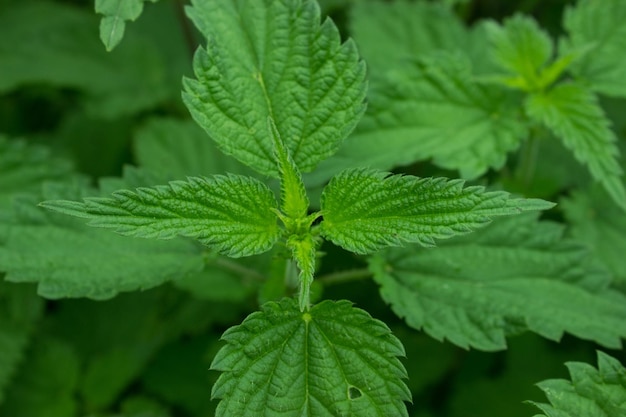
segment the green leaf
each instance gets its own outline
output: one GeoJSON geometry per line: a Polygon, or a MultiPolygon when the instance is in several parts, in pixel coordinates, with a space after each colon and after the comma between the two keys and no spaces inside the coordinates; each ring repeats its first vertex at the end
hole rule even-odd
{"type": "Polygon", "coordinates": [[[164,178],[175,179],[183,179],[189,176],[207,176],[226,173],[250,175],[253,171],[229,156],[224,155],[206,135],[204,131],[192,120],[180,120],[172,118],[153,118],[143,125],[137,132],[134,138],[134,145],[135,155],[140,166],[162,174],[164,178]]]}
{"type": "Polygon", "coordinates": [[[409,65],[415,59],[437,51],[453,51],[466,49],[468,41],[468,32],[463,23],[450,8],[440,3],[398,1],[394,2],[366,1],[355,1],[350,10],[350,31],[359,47],[359,51],[367,63],[369,71],[375,79],[391,69],[409,65]]]}
{"type": "Polygon", "coordinates": [[[218,144],[220,149],[263,174],[278,177],[278,170],[273,155],[273,141],[267,135],[267,117],[273,119],[294,161],[301,171],[310,171],[322,160],[334,153],[343,139],[351,132],[364,110],[365,84],[365,66],[359,59],[354,42],[348,41],[341,45],[339,31],[328,18],[320,25],[320,13],[316,2],[300,0],[239,0],[226,2],[193,1],[193,7],[188,12],[193,21],[207,39],[207,49],[199,49],[194,59],[195,79],[185,78],[183,99],[194,118],[218,144]]]}
{"type": "Polygon", "coordinates": [[[616,203],[626,209],[626,192],[621,178],[622,170],[618,161],[619,151],[616,145],[617,139],[614,133],[610,128],[610,122],[597,102],[595,95],[577,84],[561,84],[549,91],[530,95],[524,104],[529,117],[543,124],[552,131],[555,136],[562,140],[565,146],[573,152],[577,160],[587,166],[592,176],[603,185],[616,203]]]}
{"type": "Polygon", "coordinates": [[[147,238],[169,239],[179,236],[191,237],[227,256],[236,257],[247,256],[264,252],[270,249],[281,235],[276,216],[276,203],[273,193],[260,181],[248,177],[230,175],[209,177],[192,177],[185,181],[174,181],[165,186],[139,188],[135,191],[123,190],[115,192],[111,198],[95,197],[85,198],[83,202],[60,200],[41,203],[43,207],[66,214],[88,219],[91,226],[112,228],[120,234],[147,238]]]}
{"type": "Polygon", "coordinates": [[[507,219],[501,219],[491,226],[466,237],[459,237],[441,244],[439,248],[431,250],[414,247],[390,250],[372,260],[370,266],[376,280],[381,286],[381,294],[397,315],[404,318],[409,326],[424,331],[437,340],[447,340],[461,347],[492,351],[506,348],[505,336],[529,330],[551,340],[559,340],[564,332],[613,348],[621,347],[621,338],[626,338],[626,297],[609,287],[611,277],[592,263],[583,245],[562,238],[563,228],[552,222],[536,222],[534,216],[517,216],[507,219]]]}
{"type": "Polygon", "coordinates": [[[541,200],[531,199],[512,199],[507,192],[486,192],[484,187],[476,186],[463,187],[465,181],[440,178],[419,178],[411,176],[394,175],[384,172],[365,169],[346,170],[332,180],[322,194],[321,205],[324,219],[321,225],[321,232],[324,237],[347,250],[361,254],[368,254],[388,246],[402,246],[405,242],[418,243],[424,246],[434,246],[434,239],[442,239],[470,232],[488,223],[493,217],[520,213],[524,211],[548,209],[555,204],[541,200]]]}
{"type": "Polygon", "coordinates": [[[71,165],[67,160],[53,156],[47,148],[39,145],[33,145],[21,140],[9,140],[6,136],[0,135],[0,180],[0,207],[5,208],[10,206],[11,197],[16,194],[21,193],[37,192],[44,180],[58,180],[70,177],[71,165]]]}
{"type": "Polygon", "coordinates": [[[579,362],[570,362],[566,363],[571,377],[571,381],[560,379],[545,380],[537,384],[549,400],[550,404],[530,402],[542,410],[542,416],[553,417],[626,417],[626,411],[626,370],[618,360],[598,350],[598,368],[579,362]]]}
{"type": "Polygon", "coordinates": [[[624,266],[624,255],[626,251],[626,217],[621,209],[614,205],[608,195],[602,190],[596,187],[592,187],[584,191],[573,191],[568,198],[562,200],[560,206],[563,210],[569,224],[571,234],[580,241],[585,243],[612,273],[615,279],[622,285],[626,285],[626,270],[624,266]]]}
{"type": "MultiPolygon", "coordinates": [[[[121,42],[124,34],[125,25],[125,21],[129,20],[134,21],[139,17],[143,10],[143,4],[146,0],[95,0],[95,9],[97,13],[104,15],[101,21],[100,28],[100,37],[107,50],[110,51],[121,42]]],[[[156,3],[157,0],[148,0],[156,3]]]]}
{"type": "MultiPolygon", "coordinates": [[[[368,111],[354,133],[343,145],[336,157],[320,165],[320,174],[327,178],[328,172],[337,173],[343,169],[361,166],[388,170],[395,166],[411,164],[419,160],[431,159],[434,164],[445,169],[458,170],[463,178],[472,179],[484,174],[488,169],[500,169],[506,161],[507,153],[517,149],[520,143],[527,135],[527,126],[520,121],[518,97],[497,86],[487,86],[474,82],[467,57],[457,54],[431,57],[412,64],[410,71],[404,70],[389,73],[385,80],[373,85],[368,98],[368,111]]],[[[314,172],[311,182],[320,183],[314,172]]]]}
{"type": "Polygon", "coordinates": [[[526,91],[531,91],[541,89],[545,86],[540,75],[543,69],[551,58],[553,53],[553,44],[549,34],[542,30],[534,19],[516,13],[513,17],[504,20],[503,26],[491,21],[485,24],[489,35],[492,58],[501,68],[507,72],[505,83],[510,86],[519,88],[526,91]]]}
{"type": "Polygon", "coordinates": [[[570,37],[562,40],[560,45],[561,55],[567,54],[586,49],[589,58],[577,60],[572,67],[572,72],[596,91],[610,96],[621,97],[626,97],[626,85],[624,81],[624,73],[626,69],[626,56],[623,52],[626,48],[626,27],[623,23],[626,18],[626,3],[621,0],[608,0],[603,1],[581,0],[566,9],[563,24],[570,37]]]}
{"type": "Polygon", "coordinates": [[[172,77],[164,71],[165,64],[157,45],[144,37],[134,37],[123,44],[113,53],[108,53],[103,49],[94,29],[98,21],[93,13],[63,3],[44,1],[24,1],[8,7],[0,6],[0,26],[3,32],[0,42],[0,61],[2,65],[2,75],[0,79],[0,94],[8,93],[26,85],[43,84],[80,91],[79,97],[91,114],[101,118],[112,118],[148,109],[165,100],[173,98],[176,91],[166,82],[172,77]]]}
{"type": "Polygon", "coordinates": [[[73,417],[77,411],[77,401],[74,394],[78,381],[80,363],[70,346],[63,342],[51,339],[44,339],[32,344],[33,349],[21,368],[18,376],[8,392],[5,401],[0,408],[0,415],[15,417],[45,416],[50,417],[73,417]]]}
{"type": "Polygon", "coordinates": [[[283,417],[309,415],[320,416],[363,415],[384,417],[391,416],[409,416],[402,401],[410,401],[410,394],[402,380],[407,375],[397,357],[404,355],[404,349],[385,324],[372,318],[365,311],[352,307],[348,301],[325,301],[302,313],[293,299],[285,299],[279,303],[271,302],[264,305],[261,311],[249,315],[241,325],[228,329],[221,338],[227,343],[213,360],[212,368],[223,372],[213,388],[212,396],[221,399],[216,416],[266,415],[283,417]]]}
{"type": "Polygon", "coordinates": [[[41,196],[33,196],[17,199],[14,205],[13,214],[15,220],[8,224],[6,236],[1,236],[0,255],[0,270],[7,272],[6,280],[16,282],[37,282],[39,295],[49,298],[74,297],[88,297],[98,299],[110,298],[120,292],[151,288],[164,282],[202,269],[203,263],[201,248],[193,242],[180,239],[168,242],[128,238],[85,226],[82,221],[53,213],[37,207],[37,203],[44,199],[76,199],[84,196],[84,189],[78,186],[72,187],[66,184],[46,184],[41,196]]]}

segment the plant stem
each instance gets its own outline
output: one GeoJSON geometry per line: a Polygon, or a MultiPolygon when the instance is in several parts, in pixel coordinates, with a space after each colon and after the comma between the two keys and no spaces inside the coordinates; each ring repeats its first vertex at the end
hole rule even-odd
{"type": "Polygon", "coordinates": [[[221,268],[252,279],[259,281],[265,281],[266,278],[255,270],[246,267],[230,260],[222,258],[218,258],[214,259],[211,259],[211,263],[221,268]]]}
{"type": "Polygon", "coordinates": [[[360,269],[354,269],[337,272],[324,275],[316,279],[317,281],[326,285],[331,285],[348,282],[355,281],[368,278],[371,278],[372,274],[368,269],[364,268],[360,269]]]}
{"type": "Polygon", "coordinates": [[[529,187],[530,186],[534,176],[538,151],[538,141],[535,135],[531,133],[530,137],[526,143],[524,143],[516,175],[522,186],[525,192],[529,187]]]}

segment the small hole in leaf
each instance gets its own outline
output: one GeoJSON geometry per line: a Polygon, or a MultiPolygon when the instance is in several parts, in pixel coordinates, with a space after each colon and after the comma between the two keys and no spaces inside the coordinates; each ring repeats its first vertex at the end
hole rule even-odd
{"type": "Polygon", "coordinates": [[[362,391],[355,387],[349,387],[348,393],[349,399],[354,400],[360,398],[362,395],[362,391]]]}

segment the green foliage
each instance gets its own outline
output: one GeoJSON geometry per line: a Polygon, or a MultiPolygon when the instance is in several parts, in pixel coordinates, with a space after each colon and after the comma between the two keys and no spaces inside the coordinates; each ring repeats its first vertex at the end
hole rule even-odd
{"type": "Polygon", "coordinates": [[[482,175],[490,168],[499,169],[505,163],[507,153],[518,148],[519,144],[527,135],[527,128],[518,118],[519,109],[509,92],[478,84],[472,78],[470,62],[462,54],[450,54],[430,55],[410,65],[410,70],[392,71],[376,85],[372,85],[368,110],[363,120],[335,160],[329,160],[330,170],[334,173],[344,168],[362,165],[384,169],[418,160],[432,159],[435,164],[447,169],[459,169],[462,177],[470,179],[482,175]]]}
{"type": "Polygon", "coordinates": [[[322,235],[336,244],[352,252],[363,254],[373,253],[387,246],[401,246],[404,242],[419,243],[424,246],[434,246],[434,240],[467,233],[488,223],[493,217],[520,213],[527,210],[547,209],[554,205],[541,200],[508,199],[508,194],[503,192],[487,192],[481,187],[463,187],[463,180],[448,181],[443,178],[430,178],[420,179],[410,176],[390,175],[384,172],[363,169],[345,171],[334,178],[324,190],[321,203],[324,219],[321,225],[322,235]]]}
{"type": "Polygon", "coordinates": [[[264,252],[271,248],[280,235],[274,212],[276,204],[273,194],[264,184],[251,178],[229,175],[230,176],[193,177],[185,181],[175,181],[166,186],[138,189],[134,192],[122,190],[117,192],[110,198],[93,197],[84,199],[83,203],[60,200],[43,202],[42,206],[56,211],[90,220],[89,225],[116,229],[119,234],[148,238],[169,239],[179,236],[195,238],[208,247],[231,257],[247,256],[264,252]]]}
{"type": "Polygon", "coordinates": [[[0,79],[0,94],[13,91],[24,85],[42,83],[64,88],[80,90],[86,109],[100,117],[116,117],[150,108],[165,100],[174,91],[166,83],[163,60],[156,46],[140,38],[130,39],[113,54],[108,54],[102,47],[94,31],[95,17],[92,12],[84,11],[61,3],[25,1],[11,6],[0,6],[0,25],[3,29],[3,35],[0,41],[0,59],[3,63],[3,70],[0,79]]]}
{"type": "Polygon", "coordinates": [[[207,176],[225,173],[250,175],[252,171],[234,159],[226,156],[218,150],[213,141],[207,140],[205,133],[197,124],[190,120],[180,120],[172,118],[154,118],[145,123],[136,133],[134,137],[134,148],[137,161],[144,168],[153,172],[157,172],[165,178],[174,179],[184,179],[189,176],[207,176]]]}
{"type": "Polygon", "coordinates": [[[10,199],[12,195],[20,193],[37,192],[43,180],[51,180],[67,178],[71,172],[71,164],[66,159],[52,157],[48,149],[40,146],[29,146],[26,142],[19,140],[10,140],[0,135],[0,170],[0,208],[10,207],[10,199]]]}
{"type": "Polygon", "coordinates": [[[503,27],[493,22],[488,22],[486,27],[491,43],[492,60],[500,67],[509,73],[509,78],[503,80],[507,85],[529,91],[545,88],[553,79],[547,80],[539,74],[553,54],[553,47],[551,37],[539,28],[537,22],[531,18],[520,15],[516,15],[505,21],[503,27]]]}
{"type": "Polygon", "coordinates": [[[626,284],[626,270],[624,266],[624,253],[626,253],[626,218],[621,210],[612,203],[607,194],[599,188],[595,187],[584,192],[580,191],[576,192],[561,202],[565,214],[571,225],[571,234],[580,241],[585,243],[612,273],[616,281],[622,285],[626,284]]]}
{"type": "Polygon", "coordinates": [[[543,411],[545,417],[622,417],[626,416],[626,410],[623,406],[626,402],[626,370],[618,360],[598,350],[598,369],[585,363],[575,362],[566,363],[572,380],[555,379],[543,381],[538,384],[539,388],[546,394],[550,404],[532,402],[543,411]]]}
{"type": "Polygon", "coordinates": [[[530,95],[525,103],[526,111],[531,118],[543,124],[557,136],[574,154],[579,161],[587,165],[593,177],[600,182],[619,205],[626,209],[626,193],[621,176],[623,172],[617,159],[619,151],[616,145],[617,139],[614,133],[609,127],[610,123],[599,106],[596,97],[583,87],[576,84],[561,84],[547,92],[530,95]]]}
{"type": "Polygon", "coordinates": [[[533,216],[519,216],[505,221],[501,220],[474,234],[449,240],[436,249],[407,248],[390,250],[372,260],[370,266],[376,280],[381,286],[381,294],[399,316],[404,318],[409,326],[423,330],[438,340],[447,340],[464,348],[470,347],[488,351],[506,348],[505,336],[529,330],[552,340],[560,340],[564,332],[614,348],[621,348],[621,338],[626,338],[626,299],[623,294],[609,288],[610,277],[586,258],[584,248],[570,241],[562,239],[563,228],[550,222],[537,222],[533,216]]]}
{"type": "Polygon", "coordinates": [[[339,33],[332,21],[326,20],[321,26],[319,8],[314,1],[290,0],[241,0],[233,2],[216,2],[194,1],[188,14],[207,39],[206,49],[199,49],[194,59],[195,79],[185,79],[183,98],[193,117],[218,144],[223,151],[265,175],[278,176],[277,168],[273,157],[273,141],[268,137],[266,125],[268,116],[273,119],[294,161],[302,171],[310,171],[323,159],[335,152],[341,142],[354,127],[364,109],[365,83],[365,68],[359,58],[353,42],[340,43],[339,33]]]}
{"type": "MultiPolygon", "coordinates": [[[[97,13],[104,15],[101,20],[100,25],[100,37],[107,50],[110,51],[121,42],[124,34],[126,20],[133,21],[138,18],[143,10],[143,3],[148,0],[95,0],[95,9],[97,13]]],[[[148,1],[155,2],[159,0],[150,0],[148,1]]]]}
{"type": "Polygon", "coordinates": [[[191,242],[182,240],[167,242],[128,239],[84,226],[81,222],[51,213],[36,207],[37,203],[45,199],[78,198],[84,193],[79,186],[71,187],[60,184],[48,184],[40,196],[34,195],[16,199],[13,209],[14,223],[10,225],[0,247],[0,269],[7,272],[6,279],[13,282],[38,282],[38,294],[50,298],[73,297],[88,297],[98,299],[111,298],[119,292],[150,288],[174,277],[203,269],[201,249],[191,242]]]}
{"type": "Polygon", "coordinates": [[[622,23],[626,17],[626,4],[619,0],[609,0],[601,2],[590,0],[581,0],[574,6],[569,7],[564,14],[563,25],[569,37],[562,39],[560,46],[562,55],[581,50],[586,51],[584,58],[577,60],[572,67],[572,72],[591,87],[594,91],[611,96],[626,98],[626,87],[623,82],[623,72],[626,67],[626,58],[622,52],[626,46],[626,29],[622,23]]]}
{"type": "Polygon", "coordinates": [[[16,286],[0,281],[0,336],[0,405],[5,397],[4,391],[13,377],[19,364],[22,359],[23,353],[30,340],[30,336],[34,327],[34,323],[40,316],[42,312],[42,300],[34,295],[30,286],[16,286]]]}
{"type": "Polygon", "coordinates": [[[18,377],[7,393],[5,401],[0,407],[0,415],[23,417],[42,415],[53,417],[63,417],[77,413],[77,404],[72,394],[78,382],[79,362],[74,352],[66,343],[50,339],[36,340],[32,345],[33,349],[30,360],[26,362],[18,377]]]}
{"type": "Polygon", "coordinates": [[[626,336],[626,291],[624,268],[626,193],[622,178],[625,125],[623,0],[572,0],[567,4],[517,0],[500,4],[481,0],[324,0],[250,0],[173,2],[102,0],[88,2],[69,0],[0,1],[0,276],[0,416],[105,417],[315,416],[518,417],[529,415],[524,399],[532,399],[547,417],[620,416],[624,401],[622,343],[626,336]],[[541,382],[550,404],[542,404],[532,382],[565,375],[564,361],[570,369],[571,382],[560,379],[541,382]],[[598,345],[616,350],[614,360],[600,353],[598,370],[586,366],[598,345]]]}
{"type": "Polygon", "coordinates": [[[222,399],[215,415],[220,416],[264,414],[270,416],[298,416],[302,415],[329,416],[345,415],[400,416],[408,415],[402,401],[410,400],[410,395],[402,379],[406,377],[405,371],[397,357],[404,354],[403,347],[382,322],[372,319],[365,311],[352,307],[348,301],[335,302],[324,301],[303,314],[292,299],[262,306],[262,310],[247,317],[241,325],[229,329],[223,336],[226,344],[213,360],[212,368],[223,372],[213,389],[212,396],[222,399]]]}

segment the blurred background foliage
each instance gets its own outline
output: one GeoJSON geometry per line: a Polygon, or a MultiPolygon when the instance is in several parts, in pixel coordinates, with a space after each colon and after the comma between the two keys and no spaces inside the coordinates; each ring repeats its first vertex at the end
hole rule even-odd
{"type": "MultiPolygon", "coordinates": [[[[190,75],[192,55],[201,38],[184,15],[184,1],[166,0],[146,4],[141,18],[127,25],[123,41],[111,52],[107,52],[98,37],[99,18],[90,0],[0,0],[0,132],[12,142],[35,146],[36,152],[24,151],[24,159],[10,162],[0,152],[0,164],[27,163],[38,166],[42,175],[26,178],[3,178],[0,170],[0,220],[17,194],[36,193],[44,180],[67,177],[74,168],[95,183],[101,177],[121,177],[125,166],[141,164],[167,180],[188,174],[222,172],[224,160],[206,138],[213,161],[198,161],[193,169],[173,163],[164,146],[162,156],[153,141],[145,152],[144,143],[172,124],[184,124],[190,135],[204,136],[190,121],[180,97],[182,75],[190,75]]],[[[202,288],[201,272],[188,280],[140,292],[125,293],[108,300],[45,300],[35,295],[34,285],[0,282],[0,348],[7,354],[0,358],[0,370],[25,348],[25,354],[8,381],[1,381],[0,417],[146,416],[209,417],[216,406],[210,400],[211,385],[218,375],[208,369],[223,331],[257,308],[257,283],[224,274],[212,288],[202,288]]],[[[542,393],[532,384],[547,378],[568,377],[563,362],[576,360],[595,364],[595,344],[566,336],[559,345],[529,333],[509,339],[509,350],[493,353],[466,351],[409,329],[381,300],[375,283],[367,280],[357,285],[348,281],[325,286],[323,298],[349,299],[389,325],[407,348],[405,363],[411,379],[407,382],[414,395],[409,414],[415,417],[441,417],[532,416],[536,411],[523,400],[542,400],[542,393]]],[[[552,34],[558,36],[564,7],[574,2],[563,0],[445,0],[468,25],[486,17],[499,20],[517,11],[532,15],[552,34]]],[[[319,275],[342,269],[363,268],[363,261],[327,244],[319,275]]],[[[334,19],[347,37],[351,4],[364,0],[319,0],[323,11],[334,19]]],[[[622,140],[626,132],[625,101],[607,99],[603,102],[622,140]]],[[[555,176],[562,187],[571,171],[563,154],[548,148],[564,161],[558,168],[547,163],[543,172],[549,179],[535,179],[540,187],[555,176]]],[[[401,171],[456,176],[423,163],[403,167],[401,171]]],[[[624,352],[608,352],[624,362],[624,352]]]]}

